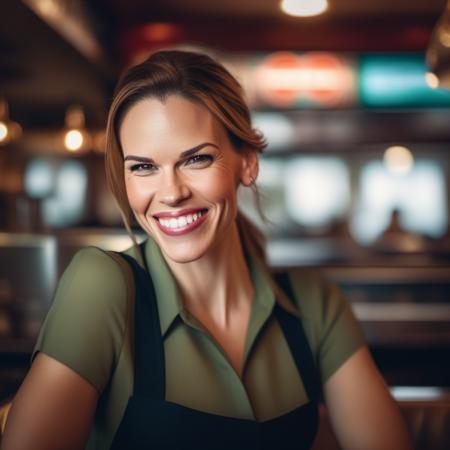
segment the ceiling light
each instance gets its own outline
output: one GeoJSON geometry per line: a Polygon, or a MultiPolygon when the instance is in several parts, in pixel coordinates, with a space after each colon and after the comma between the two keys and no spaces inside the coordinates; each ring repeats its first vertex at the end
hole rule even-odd
{"type": "Polygon", "coordinates": [[[79,150],[82,146],[84,141],[83,135],[79,130],[73,129],[68,131],[65,135],[64,144],[65,142],[65,147],[70,151],[75,151],[79,150]]]}
{"type": "Polygon", "coordinates": [[[439,87],[439,80],[437,76],[432,72],[427,72],[425,75],[425,79],[426,83],[430,88],[435,89],[439,87]]]}
{"type": "Polygon", "coordinates": [[[8,129],[7,125],[3,122],[1,120],[0,125],[0,142],[4,141],[7,138],[8,134],[8,129]]]}
{"type": "Polygon", "coordinates": [[[414,159],[412,153],[408,148],[401,146],[392,146],[385,150],[384,157],[384,163],[389,172],[402,175],[410,172],[413,167],[414,163],[414,159]]]}
{"type": "Polygon", "coordinates": [[[9,109],[8,104],[6,100],[0,99],[0,145],[5,145],[16,139],[20,137],[22,133],[22,129],[19,124],[10,120],[9,115],[9,109]]]}
{"type": "Polygon", "coordinates": [[[449,48],[450,46],[450,32],[447,26],[439,31],[438,35],[440,43],[445,47],[449,48]]]}
{"type": "Polygon", "coordinates": [[[85,119],[84,112],[81,106],[78,105],[74,105],[69,107],[66,113],[65,120],[66,130],[64,136],[64,145],[67,150],[73,152],[86,149],[90,141],[88,133],[85,127],[85,119]]]}
{"type": "Polygon", "coordinates": [[[289,15],[300,17],[306,17],[315,16],[321,14],[327,10],[328,6],[327,0],[282,0],[281,7],[282,11],[289,15]]]}

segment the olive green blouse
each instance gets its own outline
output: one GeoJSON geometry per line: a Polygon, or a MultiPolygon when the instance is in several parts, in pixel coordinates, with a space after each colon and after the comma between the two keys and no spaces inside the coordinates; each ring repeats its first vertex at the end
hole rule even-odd
{"type": "MultiPolygon", "coordinates": [[[[301,320],[323,383],[340,367],[349,356],[366,342],[345,298],[336,286],[325,281],[315,272],[298,269],[288,271],[295,293],[295,307],[275,283],[265,268],[255,256],[246,256],[255,290],[245,346],[245,362],[242,378],[236,373],[223,350],[203,326],[184,307],[174,278],[155,242],[149,238],[145,247],[145,256],[155,288],[165,353],[166,375],[166,400],[203,411],[226,416],[263,421],[279,416],[308,402],[307,395],[283,334],[272,312],[275,301],[301,320]],[[256,338],[261,329],[261,337],[256,338]]],[[[129,397],[132,393],[133,371],[133,340],[134,290],[130,271],[109,254],[95,247],[79,250],[61,278],[51,307],[41,329],[32,357],[41,351],[68,366],[94,386],[100,395],[96,413],[87,448],[100,450],[109,448],[122,417],[129,397]]],[[[132,248],[125,252],[139,260],[136,249],[132,248]]]]}

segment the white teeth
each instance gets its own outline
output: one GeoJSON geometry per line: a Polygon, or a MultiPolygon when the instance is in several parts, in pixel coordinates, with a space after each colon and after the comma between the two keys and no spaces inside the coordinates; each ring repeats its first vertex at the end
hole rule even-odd
{"type": "Polygon", "coordinates": [[[185,216],[181,216],[177,218],[169,218],[171,219],[163,218],[158,218],[159,222],[164,227],[172,229],[182,228],[189,224],[193,223],[206,213],[199,211],[193,214],[189,214],[185,216]]]}

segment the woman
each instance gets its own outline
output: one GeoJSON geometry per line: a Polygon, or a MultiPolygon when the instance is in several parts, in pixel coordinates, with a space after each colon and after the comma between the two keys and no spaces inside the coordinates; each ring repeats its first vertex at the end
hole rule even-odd
{"type": "Polygon", "coordinates": [[[322,393],[342,449],[410,449],[410,444],[400,414],[371,358],[351,310],[338,290],[313,274],[299,271],[273,276],[267,267],[256,231],[237,210],[236,191],[240,185],[252,187],[258,174],[258,155],[265,146],[263,138],[251,128],[249,112],[237,81],[219,64],[205,55],[178,51],[157,52],[140,65],[130,68],[118,85],[110,111],[107,129],[107,176],[129,232],[132,213],[149,238],[142,247],[135,245],[121,256],[90,248],[78,252],[63,276],[34,350],[32,366],[14,401],[4,439],[3,449],[89,449],[186,448],[204,449],[227,448],[310,448],[317,430],[317,404],[322,393]]]}

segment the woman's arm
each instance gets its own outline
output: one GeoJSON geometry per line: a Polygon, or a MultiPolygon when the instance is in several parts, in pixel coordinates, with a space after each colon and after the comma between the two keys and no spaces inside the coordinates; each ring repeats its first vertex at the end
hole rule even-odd
{"type": "Polygon", "coordinates": [[[70,368],[43,353],[38,353],[25,379],[15,397],[7,420],[5,432],[2,441],[1,450],[84,450],[88,438],[98,398],[98,392],[92,385],[70,368]]]}
{"type": "Polygon", "coordinates": [[[412,444],[398,406],[392,397],[382,377],[376,367],[366,345],[355,352],[326,382],[324,388],[324,395],[331,423],[339,443],[344,450],[412,450],[412,444]]]}

